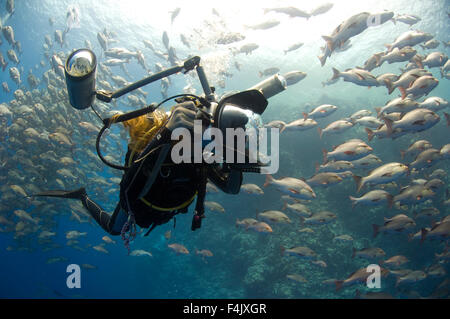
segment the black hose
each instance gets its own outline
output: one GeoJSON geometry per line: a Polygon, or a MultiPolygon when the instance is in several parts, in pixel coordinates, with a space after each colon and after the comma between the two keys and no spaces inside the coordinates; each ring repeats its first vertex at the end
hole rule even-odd
{"type": "Polygon", "coordinates": [[[190,94],[178,94],[180,95],[175,95],[168,98],[162,101],[157,105],[155,107],[155,103],[153,103],[148,106],[144,108],[119,115],[114,118],[110,118],[102,119],[104,125],[99,132],[97,136],[96,143],[96,150],[98,155],[102,162],[111,167],[115,169],[122,170],[128,169],[124,166],[117,165],[109,162],[103,157],[100,151],[100,143],[101,137],[106,129],[110,127],[111,124],[116,123],[127,121],[134,118],[141,116],[148,113],[151,113],[160,107],[164,103],[170,100],[180,97],[193,97],[197,99],[202,99],[196,95],[190,94]]]}
{"type": "Polygon", "coordinates": [[[102,135],[107,128],[109,128],[109,124],[107,125],[105,124],[98,133],[96,141],[96,150],[99,157],[105,164],[115,169],[122,170],[126,170],[126,168],[125,166],[121,166],[110,163],[103,157],[100,151],[100,140],[102,135]]]}

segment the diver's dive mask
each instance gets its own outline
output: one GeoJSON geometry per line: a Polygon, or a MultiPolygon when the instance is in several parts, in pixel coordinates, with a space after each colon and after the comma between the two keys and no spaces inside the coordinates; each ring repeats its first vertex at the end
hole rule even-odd
{"type": "Polygon", "coordinates": [[[261,115],[266,109],[268,102],[261,91],[253,89],[241,92],[224,97],[219,103],[215,109],[213,117],[213,127],[217,128],[222,132],[223,140],[223,155],[226,159],[225,163],[230,164],[230,159],[227,153],[233,152],[232,164],[250,164],[250,158],[256,159],[254,151],[258,149],[258,143],[260,135],[259,131],[263,126],[261,115]]]}

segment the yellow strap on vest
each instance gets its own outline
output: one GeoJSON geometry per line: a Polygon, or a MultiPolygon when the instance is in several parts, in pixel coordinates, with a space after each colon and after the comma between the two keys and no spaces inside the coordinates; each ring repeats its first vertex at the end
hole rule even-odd
{"type": "Polygon", "coordinates": [[[141,201],[145,203],[148,206],[157,210],[166,212],[169,211],[173,211],[184,208],[190,205],[193,201],[197,195],[197,191],[196,191],[192,198],[178,206],[170,208],[165,208],[156,206],[147,201],[145,198],[141,198],[141,201]]]}

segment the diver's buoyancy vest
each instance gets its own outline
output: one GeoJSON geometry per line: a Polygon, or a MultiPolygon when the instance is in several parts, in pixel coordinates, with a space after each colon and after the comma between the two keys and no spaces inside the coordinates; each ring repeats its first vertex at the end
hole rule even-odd
{"type": "MultiPolygon", "coordinates": [[[[158,151],[155,155],[148,159],[136,176],[135,175],[137,165],[127,171],[121,183],[121,199],[122,205],[126,210],[126,203],[124,195],[124,191],[131,184],[128,194],[128,199],[137,223],[140,227],[149,227],[153,222],[158,224],[166,222],[172,218],[175,211],[185,209],[192,203],[196,196],[199,187],[198,168],[193,164],[184,163],[178,164],[173,163],[169,155],[161,166],[153,184],[147,193],[140,200],[138,196],[144,187],[147,180],[150,176],[159,153],[158,151]]],[[[126,156],[128,160],[129,152],[126,156]]]]}
{"type": "Polygon", "coordinates": [[[193,164],[181,164],[165,163],[160,167],[159,172],[152,186],[149,191],[141,200],[146,204],[158,210],[167,211],[171,211],[184,208],[190,204],[194,199],[198,188],[198,181],[196,169],[193,164]]]}

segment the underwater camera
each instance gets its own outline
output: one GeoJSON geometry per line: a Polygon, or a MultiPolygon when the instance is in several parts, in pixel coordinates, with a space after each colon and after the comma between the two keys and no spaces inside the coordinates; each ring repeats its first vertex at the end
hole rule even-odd
{"type": "MultiPolygon", "coordinates": [[[[119,97],[148,84],[180,72],[186,73],[195,69],[205,95],[201,97],[191,94],[181,94],[170,97],[157,104],[153,103],[146,107],[111,118],[102,119],[104,125],[98,134],[96,146],[98,155],[103,162],[111,167],[124,170],[125,167],[112,164],[105,160],[101,154],[99,146],[101,135],[113,123],[123,122],[152,112],[165,102],[174,99],[177,103],[185,99],[194,99],[198,108],[197,116],[207,126],[216,127],[223,131],[227,128],[247,127],[252,123],[262,123],[260,117],[268,105],[267,99],[285,90],[287,86],[286,81],[281,75],[276,74],[264,80],[247,90],[226,95],[217,103],[214,87],[210,87],[203,68],[200,64],[200,57],[194,56],[184,61],[182,65],[175,66],[149,76],[128,85],[114,92],[96,90],[95,84],[97,60],[95,54],[90,49],[78,49],[70,54],[65,63],[65,75],[70,104],[75,108],[81,110],[91,107],[95,111],[92,107],[95,98],[107,103],[119,97]]],[[[259,165],[245,164],[239,168],[243,171],[257,172],[259,165]]]]}

